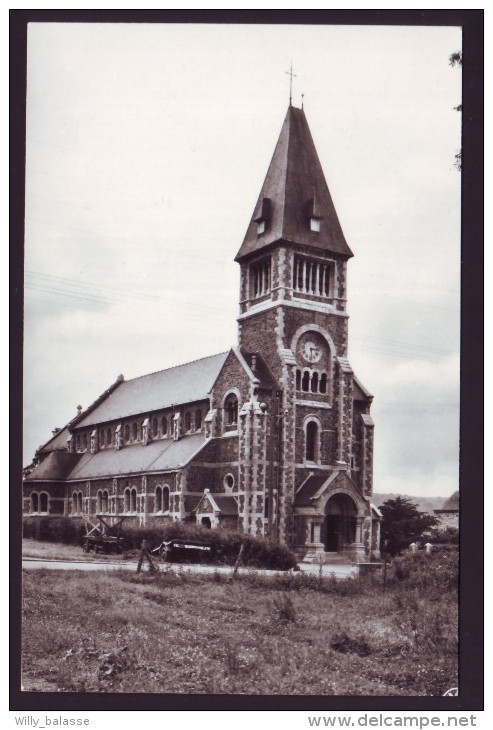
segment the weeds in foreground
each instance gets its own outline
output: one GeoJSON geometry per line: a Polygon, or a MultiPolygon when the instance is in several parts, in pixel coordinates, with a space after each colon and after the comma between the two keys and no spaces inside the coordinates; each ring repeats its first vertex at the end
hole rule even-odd
{"type": "Polygon", "coordinates": [[[275,610],[277,613],[277,617],[279,621],[296,623],[297,619],[297,612],[291,596],[286,593],[280,593],[274,597],[273,605],[275,610]]]}
{"type": "Polygon", "coordinates": [[[437,573],[444,556],[436,556],[436,565],[422,563],[422,582],[413,570],[407,578],[399,579],[390,572],[388,588],[383,594],[380,574],[347,581],[319,580],[319,576],[287,574],[270,580],[257,574],[237,575],[235,579],[218,571],[208,577],[166,570],[154,576],[126,572],[106,574],[35,571],[24,574],[23,635],[23,682],[25,689],[85,692],[134,692],[356,695],[439,695],[457,683],[457,610],[453,592],[437,588],[427,579],[426,566],[437,573]]]}

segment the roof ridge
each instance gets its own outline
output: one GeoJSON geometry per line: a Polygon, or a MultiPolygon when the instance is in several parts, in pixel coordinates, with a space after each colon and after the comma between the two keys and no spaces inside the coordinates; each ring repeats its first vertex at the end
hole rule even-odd
{"type": "MultiPolygon", "coordinates": [[[[292,110],[293,108],[290,104],[289,110],[289,114],[287,128],[286,156],[285,167],[285,178],[287,182],[288,177],[289,163],[290,157],[289,153],[290,145],[291,130],[292,120],[292,110]]],[[[287,189],[287,185],[285,183],[283,193],[283,199],[281,215],[281,231],[284,231],[284,222],[286,209],[287,189]]]]}
{"type": "Polygon", "coordinates": [[[230,350],[227,350],[222,352],[207,356],[206,356],[182,363],[158,370],[138,376],[133,377],[123,381],[124,383],[128,383],[133,382],[139,379],[145,378],[156,374],[165,372],[191,364],[222,355],[227,355],[230,350]]]}

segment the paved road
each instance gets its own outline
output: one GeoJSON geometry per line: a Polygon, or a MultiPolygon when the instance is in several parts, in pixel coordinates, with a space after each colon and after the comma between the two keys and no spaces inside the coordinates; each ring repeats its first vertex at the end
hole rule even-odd
{"type": "MultiPolygon", "coordinates": [[[[31,558],[23,558],[22,567],[26,569],[82,570],[87,571],[124,570],[137,571],[137,562],[109,561],[83,561],[50,560],[31,558]]],[[[189,565],[166,563],[166,569],[176,572],[187,572],[201,574],[210,574],[216,572],[227,575],[232,573],[232,568],[227,566],[189,565]]],[[[324,565],[322,572],[324,577],[332,576],[339,578],[344,578],[358,575],[358,570],[356,566],[348,565],[324,565]]],[[[301,563],[299,571],[292,571],[292,575],[312,574],[319,575],[319,566],[301,563]]],[[[254,569],[256,573],[267,576],[286,575],[287,571],[261,570],[254,569]]],[[[253,569],[240,568],[237,573],[244,574],[251,573],[253,569]]]]}

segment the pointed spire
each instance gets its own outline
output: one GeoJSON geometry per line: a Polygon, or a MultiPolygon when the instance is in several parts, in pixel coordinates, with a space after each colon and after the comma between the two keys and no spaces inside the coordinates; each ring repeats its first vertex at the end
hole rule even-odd
{"type": "Polygon", "coordinates": [[[236,257],[237,261],[278,241],[308,246],[348,257],[353,255],[344,237],[303,110],[289,106],[269,168],[242,245],[236,257]],[[312,225],[312,221],[317,221],[317,225],[312,225]]]}

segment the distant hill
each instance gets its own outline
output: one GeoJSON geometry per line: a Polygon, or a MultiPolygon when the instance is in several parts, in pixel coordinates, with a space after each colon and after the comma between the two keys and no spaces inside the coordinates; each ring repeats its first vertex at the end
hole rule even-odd
{"type": "Polygon", "coordinates": [[[418,506],[418,510],[424,512],[432,512],[436,509],[442,509],[445,502],[448,501],[447,498],[441,497],[422,497],[393,493],[388,493],[384,494],[378,493],[374,493],[371,499],[372,503],[378,507],[389,499],[394,499],[399,496],[409,499],[418,506]]]}
{"type": "Polygon", "coordinates": [[[442,509],[446,509],[457,510],[459,509],[459,491],[456,491],[446,500],[442,506],[442,509]]]}

